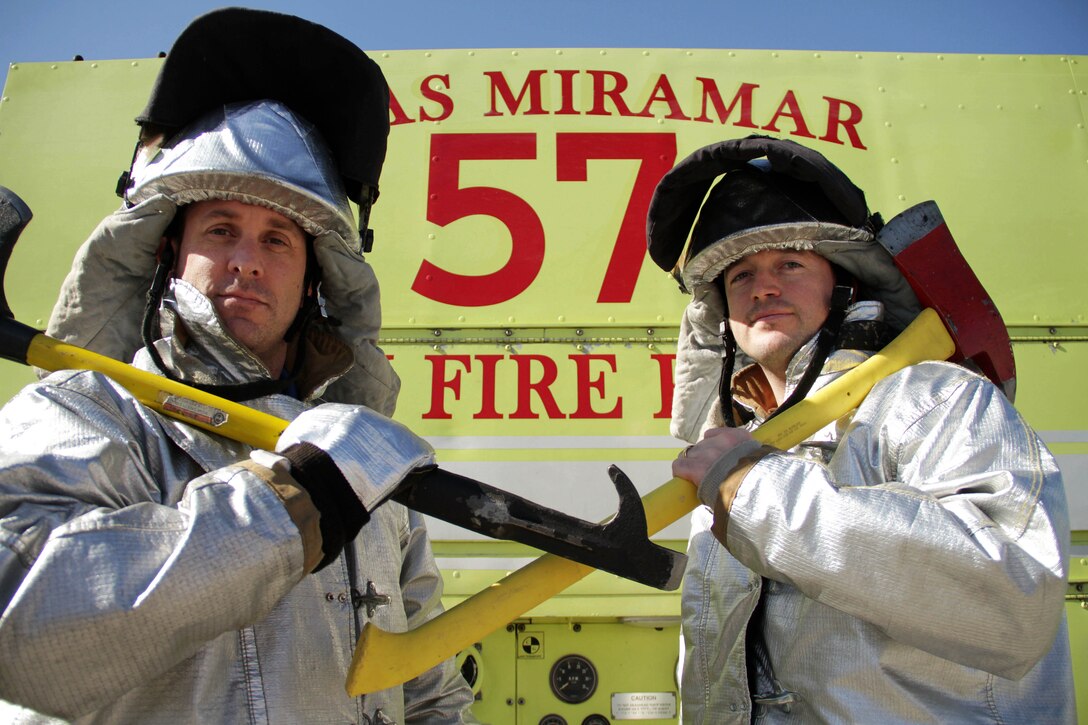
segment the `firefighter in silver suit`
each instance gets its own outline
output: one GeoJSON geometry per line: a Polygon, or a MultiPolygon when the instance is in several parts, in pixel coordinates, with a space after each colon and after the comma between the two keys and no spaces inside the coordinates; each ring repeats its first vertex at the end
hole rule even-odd
{"type": "Polygon", "coordinates": [[[863,362],[907,325],[921,309],[915,294],[875,235],[883,221],[868,211],[863,192],[820,154],[790,141],[750,136],[697,150],[662,179],[651,204],[647,230],[651,256],[665,269],[676,269],[692,297],[681,322],[672,423],[673,434],[694,443],[673,464],[674,473],[697,484],[702,505],[693,514],[683,595],[682,711],[684,723],[805,722],[880,723],[961,722],[1073,722],[1075,718],[1068,638],[1063,606],[1070,529],[1062,480],[1054,459],[997,386],[964,367],[940,361],[913,365],[880,381],[858,408],[787,452],[759,445],[749,432],[863,362]]]}
{"type": "MultiPolygon", "coordinates": [[[[154,112],[144,119],[136,157],[122,184],[125,205],[103,221],[80,250],[49,322],[49,334],[291,421],[273,450],[257,450],[152,411],[107,376],[89,371],[58,371],[19,392],[0,414],[0,695],[3,722],[179,723],[471,723],[472,693],[451,659],[399,687],[356,698],[346,694],[345,681],[359,629],[369,621],[389,632],[412,628],[440,613],[441,581],[421,516],[386,498],[410,470],[434,462],[432,447],[390,417],[400,382],[376,342],[380,318],[378,283],[362,254],[366,220],[384,153],[388,120],[387,88],[379,70],[363,53],[326,29],[276,13],[231,9],[206,15],[189,28],[267,46],[293,64],[303,52],[310,69],[335,47],[343,74],[373,93],[354,104],[363,115],[350,114],[345,100],[330,96],[333,114],[372,134],[360,147],[315,125],[308,106],[273,97],[213,103],[169,133],[154,112]],[[362,231],[349,205],[349,196],[361,204],[362,231]],[[358,183],[352,153],[370,176],[358,183]]],[[[169,106],[199,95],[167,92],[174,63],[221,61],[229,43],[187,56],[179,41],[163,66],[157,91],[169,106]]],[[[215,74],[181,73],[209,85],[215,74]]],[[[340,75],[309,82],[342,84],[340,75]]]]}

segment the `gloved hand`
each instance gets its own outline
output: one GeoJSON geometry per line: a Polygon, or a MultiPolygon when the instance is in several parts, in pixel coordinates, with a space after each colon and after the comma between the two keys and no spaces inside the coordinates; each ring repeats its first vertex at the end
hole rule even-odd
{"type": "Polygon", "coordinates": [[[276,451],[285,455],[288,448],[305,442],[314,445],[330,457],[365,509],[370,512],[385,499],[411,469],[434,464],[434,451],[428,443],[411,432],[408,428],[365,407],[333,403],[326,403],[303,412],[290,423],[279,439],[276,451]]]}
{"type": "MultiPolygon", "coordinates": [[[[707,430],[702,440],[684,450],[672,465],[673,475],[697,484],[700,500],[706,505],[714,509],[722,485],[730,473],[747,458],[760,453],[762,446],[748,431],[738,428],[713,428],[707,430]]],[[[736,491],[732,491],[729,496],[730,502],[736,491]]]]}
{"type": "Polygon", "coordinates": [[[363,406],[327,403],[305,411],[292,421],[279,438],[275,451],[291,461],[291,475],[310,495],[321,516],[322,549],[325,556],[318,569],[332,561],[368,520],[371,512],[390,496],[411,470],[434,465],[434,452],[431,446],[402,425],[363,406]]]}

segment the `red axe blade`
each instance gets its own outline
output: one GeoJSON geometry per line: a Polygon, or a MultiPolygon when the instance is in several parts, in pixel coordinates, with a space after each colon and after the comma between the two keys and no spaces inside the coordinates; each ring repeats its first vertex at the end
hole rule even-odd
{"type": "Polygon", "coordinates": [[[951,360],[977,369],[999,387],[1011,401],[1015,396],[1015,364],[1007,329],[996,306],[960,252],[935,201],[927,201],[909,208],[892,219],[881,229],[877,239],[892,255],[897,266],[911,286],[923,307],[931,307],[938,312],[956,345],[956,351],[951,360]]]}

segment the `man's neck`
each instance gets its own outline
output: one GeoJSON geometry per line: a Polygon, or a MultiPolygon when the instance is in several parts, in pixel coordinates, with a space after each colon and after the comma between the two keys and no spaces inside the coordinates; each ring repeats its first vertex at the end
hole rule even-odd
{"type": "Polygon", "coordinates": [[[753,412],[757,419],[766,419],[777,409],[778,405],[770,385],[766,378],[763,369],[757,365],[751,365],[737,372],[732,381],[732,391],[734,399],[740,404],[753,412]]]}
{"type": "Polygon", "coordinates": [[[785,398],[786,380],[785,370],[780,372],[761,365],[760,367],[775,398],[776,405],[780,405],[785,398]]]}
{"type": "Polygon", "coordinates": [[[265,367],[272,379],[277,379],[282,376],[286,366],[287,354],[287,343],[263,355],[254,353],[265,367]]]}

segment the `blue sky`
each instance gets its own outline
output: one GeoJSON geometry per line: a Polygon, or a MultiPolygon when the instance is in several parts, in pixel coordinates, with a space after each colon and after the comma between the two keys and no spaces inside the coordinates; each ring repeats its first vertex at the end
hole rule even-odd
{"type": "MultiPolygon", "coordinates": [[[[301,15],[338,31],[366,49],[552,47],[642,47],[737,48],[1088,55],[1088,0],[834,0],[715,0],[552,0],[530,3],[508,0],[319,0],[301,4],[298,0],[237,3],[301,15]]],[[[10,62],[70,60],[77,53],[89,60],[150,57],[167,50],[176,34],[196,15],[225,3],[143,0],[0,0],[0,70],[5,78],[10,62]]]]}

